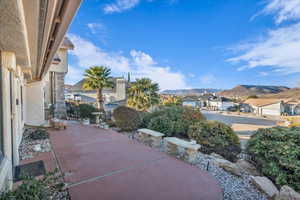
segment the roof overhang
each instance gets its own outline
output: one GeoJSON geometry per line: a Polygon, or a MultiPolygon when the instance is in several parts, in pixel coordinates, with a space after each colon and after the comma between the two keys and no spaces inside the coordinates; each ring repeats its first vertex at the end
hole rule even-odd
{"type": "Polygon", "coordinates": [[[61,44],[68,28],[82,0],[4,0],[0,0],[0,50],[5,51],[14,52],[16,55],[16,60],[17,64],[26,69],[30,68],[31,74],[33,80],[40,80],[46,73],[49,68],[54,56],[61,44]]]}
{"type": "Polygon", "coordinates": [[[6,0],[1,0],[0,3],[0,50],[3,51],[14,52],[16,56],[16,62],[21,66],[31,66],[31,61],[29,49],[28,37],[27,32],[27,28],[25,24],[24,10],[22,1],[6,0]]]}

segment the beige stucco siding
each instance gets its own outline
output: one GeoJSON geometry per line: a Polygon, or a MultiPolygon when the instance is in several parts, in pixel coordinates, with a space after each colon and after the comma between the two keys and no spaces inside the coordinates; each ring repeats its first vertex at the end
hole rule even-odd
{"type": "Polygon", "coordinates": [[[57,64],[51,64],[49,71],[57,72],[61,72],[66,73],[68,72],[68,54],[67,49],[62,49],[62,48],[57,51],[57,54],[61,61],[57,64]]]}
{"type": "Polygon", "coordinates": [[[39,82],[28,83],[26,86],[26,119],[25,123],[29,125],[38,126],[42,126],[46,124],[45,119],[44,102],[44,98],[43,81],[37,81],[39,82]]]}
{"type": "Polygon", "coordinates": [[[283,110],[282,109],[282,105],[279,101],[279,103],[263,106],[261,108],[261,114],[264,115],[269,115],[280,116],[283,110]]]}

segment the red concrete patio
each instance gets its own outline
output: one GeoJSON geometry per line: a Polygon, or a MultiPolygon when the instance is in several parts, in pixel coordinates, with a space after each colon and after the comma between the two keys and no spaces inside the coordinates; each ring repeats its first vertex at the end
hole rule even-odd
{"type": "Polygon", "coordinates": [[[68,129],[61,131],[51,131],[50,135],[53,148],[59,165],[62,171],[66,173],[65,179],[69,186],[70,195],[72,200],[145,200],[218,200],[222,199],[222,192],[216,180],[205,172],[197,168],[137,142],[129,139],[128,137],[111,130],[105,130],[78,124],[69,124],[68,129]]]}

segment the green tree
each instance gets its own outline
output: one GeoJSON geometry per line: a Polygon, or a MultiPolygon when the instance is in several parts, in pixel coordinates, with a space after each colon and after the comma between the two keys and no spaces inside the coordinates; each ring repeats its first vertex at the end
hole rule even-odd
{"type": "Polygon", "coordinates": [[[178,105],[182,105],[182,98],[177,96],[161,96],[160,99],[162,105],[169,106],[178,105]]]}
{"type": "Polygon", "coordinates": [[[104,111],[103,102],[104,102],[103,97],[103,89],[106,88],[112,88],[114,85],[114,83],[112,82],[110,77],[111,71],[109,68],[102,66],[93,66],[95,67],[90,67],[90,68],[86,70],[84,75],[85,77],[85,81],[83,85],[84,90],[85,89],[92,90],[96,90],[97,92],[97,108],[102,111],[104,111]]]}
{"type": "Polygon", "coordinates": [[[158,84],[152,82],[150,79],[146,78],[141,78],[143,79],[137,79],[135,82],[131,83],[129,88],[128,89],[128,98],[127,102],[128,106],[137,109],[135,110],[145,111],[149,109],[150,107],[159,103],[159,93],[158,95],[159,88],[158,84]]]}

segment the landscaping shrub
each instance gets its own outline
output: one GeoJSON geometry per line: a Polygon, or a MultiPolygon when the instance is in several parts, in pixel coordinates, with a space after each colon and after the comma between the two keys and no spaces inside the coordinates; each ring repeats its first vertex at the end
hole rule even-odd
{"type": "Polygon", "coordinates": [[[117,128],[118,126],[121,130],[126,131],[133,131],[139,128],[139,127],[141,123],[141,117],[139,112],[131,108],[124,106],[120,106],[114,110],[113,115],[117,128]]]}
{"type": "Polygon", "coordinates": [[[166,134],[166,136],[172,136],[173,128],[173,123],[170,119],[165,117],[166,116],[159,116],[151,119],[149,125],[148,123],[148,128],[152,130],[158,131],[162,133],[166,134]]]}
{"type": "Polygon", "coordinates": [[[151,120],[152,119],[159,116],[163,115],[163,111],[161,110],[157,110],[153,112],[142,112],[141,115],[141,122],[140,127],[143,128],[147,128],[151,120]]]}
{"type": "Polygon", "coordinates": [[[197,122],[205,119],[205,118],[201,113],[199,110],[196,110],[188,107],[178,106],[164,106],[160,107],[156,110],[150,113],[147,113],[143,115],[142,123],[142,127],[152,129],[155,127],[155,130],[166,134],[169,136],[187,137],[187,132],[190,125],[197,122]],[[164,120],[164,122],[159,122],[159,120],[164,120]]]}
{"type": "Polygon", "coordinates": [[[10,191],[5,192],[0,195],[0,200],[48,200],[62,198],[68,198],[66,197],[62,197],[60,193],[63,189],[64,185],[61,181],[63,177],[59,173],[58,169],[57,169],[52,172],[47,173],[42,179],[39,179],[31,177],[26,177],[22,180],[22,184],[17,187],[17,189],[10,191]]]}
{"type": "Polygon", "coordinates": [[[221,155],[225,158],[231,161],[237,161],[237,156],[241,151],[240,142],[238,136],[234,132],[228,125],[215,121],[201,121],[194,124],[189,127],[188,134],[189,138],[197,141],[197,143],[201,144],[201,150],[205,153],[210,153],[214,152],[221,155]]]}
{"type": "Polygon", "coordinates": [[[96,112],[98,111],[97,108],[92,105],[88,104],[79,104],[79,112],[80,118],[84,119],[88,118],[90,119],[94,119],[95,117],[96,116],[91,113],[96,112]]]}
{"type": "Polygon", "coordinates": [[[300,193],[300,128],[296,127],[288,128],[277,127],[275,128],[263,129],[259,129],[251,138],[248,143],[247,147],[247,151],[251,158],[253,162],[260,171],[271,179],[278,185],[288,185],[296,190],[300,193]]]}

